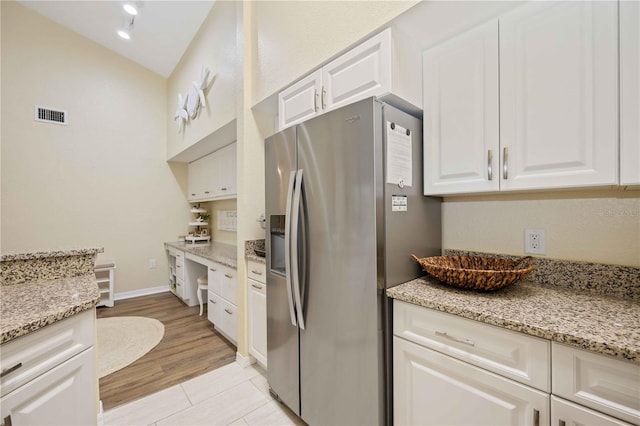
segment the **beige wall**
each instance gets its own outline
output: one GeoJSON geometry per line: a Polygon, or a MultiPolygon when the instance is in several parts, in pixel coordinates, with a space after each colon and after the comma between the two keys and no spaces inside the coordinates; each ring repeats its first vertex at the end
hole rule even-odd
{"type": "Polygon", "coordinates": [[[282,89],[388,22],[419,2],[402,0],[390,1],[337,1],[298,0],[294,1],[256,1],[251,3],[254,9],[254,20],[256,43],[253,53],[255,59],[251,100],[255,104],[282,89]]]}
{"type": "Polygon", "coordinates": [[[199,141],[214,131],[236,118],[236,68],[237,56],[236,52],[235,1],[216,1],[200,29],[167,81],[167,126],[167,159],[199,141]],[[207,108],[202,110],[197,118],[189,122],[182,133],[177,134],[177,122],[173,119],[177,106],[177,97],[179,92],[183,97],[194,81],[199,81],[202,66],[206,67],[216,74],[206,96],[207,100],[207,108]]]}
{"type": "Polygon", "coordinates": [[[236,241],[237,233],[228,231],[220,230],[217,229],[217,215],[219,211],[230,210],[237,210],[237,204],[236,199],[230,199],[228,200],[221,200],[202,203],[204,208],[208,210],[211,215],[209,228],[211,235],[213,241],[236,245],[236,241]]]}
{"type": "Polygon", "coordinates": [[[187,170],[179,165],[169,166],[166,162],[166,80],[106,49],[38,15],[17,3],[2,1],[2,10],[2,148],[1,180],[2,184],[2,252],[21,250],[84,246],[104,246],[106,255],[117,262],[116,293],[165,285],[167,267],[163,241],[174,240],[184,229],[189,217],[185,191],[187,170]],[[69,124],[64,126],[33,121],[34,104],[64,109],[68,112],[69,124]],[[150,258],[158,259],[157,269],[149,269],[150,258]]]}
{"type": "Polygon", "coordinates": [[[443,248],[465,249],[519,255],[524,255],[524,228],[544,228],[546,235],[546,257],[573,260],[615,264],[640,267],[640,191],[596,191],[584,191],[530,194],[446,198],[443,204],[443,248]]]}

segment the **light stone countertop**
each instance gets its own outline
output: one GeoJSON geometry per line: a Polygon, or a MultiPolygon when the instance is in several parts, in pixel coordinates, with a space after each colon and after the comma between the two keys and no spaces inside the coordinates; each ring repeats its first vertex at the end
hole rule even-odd
{"type": "Polygon", "coordinates": [[[102,253],[105,249],[101,248],[83,248],[65,249],[46,251],[31,251],[25,252],[5,253],[0,256],[0,260],[1,262],[16,260],[29,260],[49,258],[63,257],[85,255],[94,255],[98,253],[102,253]]]}
{"type": "Polygon", "coordinates": [[[7,285],[0,287],[1,294],[0,331],[0,344],[8,342],[16,338],[83,311],[94,308],[99,301],[100,297],[94,273],[79,276],[21,283],[16,285],[7,285]]]}
{"type": "Polygon", "coordinates": [[[237,246],[223,243],[215,242],[204,244],[194,244],[182,242],[165,242],[165,248],[172,247],[179,250],[196,255],[209,260],[237,269],[237,246]]]}
{"type": "Polygon", "coordinates": [[[266,264],[266,258],[264,257],[258,256],[255,254],[245,254],[245,258],[248,260],[263,264],[266,264]]]}
{"type": "Polygon", "coordinates": [[[458,289],[441,283],[433,278],[425,276],[386,290],[389,297],[399,300],[538,337],[626,360],[640,364],[640,304],[636,301],[598,295],[580,290],[540,285],[526,280],[494,292],[478,292],[458,289]]]}

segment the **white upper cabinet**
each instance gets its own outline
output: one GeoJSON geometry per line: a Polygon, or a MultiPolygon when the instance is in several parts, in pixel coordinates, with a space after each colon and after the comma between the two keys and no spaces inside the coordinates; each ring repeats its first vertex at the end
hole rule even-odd
{"type": "Polygon", "coordinates": [[[491,21],[423,53],[424,151],[424,167],[425,194],[447,194],[467,192],[499,191],[499,175],[498,171],[499,151],[498,68],[498,21],[491,21]]]}
{"type": "MultiPolygon", "coordinates": [[[[428,50],[423,53],[424,165],[425,195],[435,195],[616,185],[619,181],[618,40],[618,4],[614,2],[532,2],[428,50]]],[[[630,71],[627,85],[636,89],[629,90],[628,123],[629,145],[626,149],[636,161],[625,169],[638,168],[637,108],[637,72],[630,71]]],[[[638,54],[637,24],[632,24],[628,44],[629,57],[638,54]]],[[[629,70],[633,67],[633,59],[627,59],[629,70]]]]}
{"type": "Polygon", "coordinates": [[[205,156],[188,164],[188,201],[207,201],[217,199],[235,198],[237,194],[236,175],[236,148],[237,144],[235,142],[219,150],[205,156]]]}
{"type": "Polygon", "coordinates": [[[320,96],[322,89],[322,69],[317,71],[299,81],[281,92],[278,97],[279,109],[278,126],[282,129],[304,121],[316,115],[320,107],[320,96]]]}
{"type": "Polygon", "coordinates": [[[278,131],[326,112],[371,96],[381,97],[392,103],[397,100],[404,108],[417,109],[413,103],[417,104],[411,83],[400,77],[404,57],[400,55],[393,56],[393,39],[391,29],[386,29],[357,46],[279,93],[278,98],[278,131]]]}
{"type": "Polygon", "coordinates": [[[636,1],[620,1],[620,8],[620,144],[620,185],[640,185],[640,40],[640,3],[636,1]]]}
{"type": "Polygon", "coordinates": [[[617,184],[618,171],[618,89],[617,85],[618,59],[617,2],[583,2],[535,2],[517,9],[500,18],[500,133],[502,156],[501,190],[575,187],[617,184]]]}

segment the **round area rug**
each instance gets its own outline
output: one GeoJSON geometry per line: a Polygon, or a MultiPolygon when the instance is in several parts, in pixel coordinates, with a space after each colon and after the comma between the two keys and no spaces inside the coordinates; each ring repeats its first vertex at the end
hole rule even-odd
{"type": "Polygon", "coordinates": [[[121,369],[134,362],[155,347],[161,340],[164,334],[164,326],[160,321],[145,317],[128,316],[124,317],[101,318],[97,320],[97,356],[99,379],[121,369]]]}

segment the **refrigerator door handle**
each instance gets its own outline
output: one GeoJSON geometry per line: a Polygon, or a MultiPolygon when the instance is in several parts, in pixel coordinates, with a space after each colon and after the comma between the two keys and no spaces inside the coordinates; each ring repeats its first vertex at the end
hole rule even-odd
{"type": "Polygon", "coordinates": [[[291,272],[291,212],[292,202],[296,172],[297,171],[291,171],[289,180],[287,196],[285,223],[285,240],[284,244],[285,254],[285,273],[288,299],[288,303],[291,322],[293,326],[297,326],[293,301],[292,291],[291,272]]]}
{"type": "Polygon", "coordinates": [[[291,226],[291,230],[292,234],[291,238],[292,246],[292,269],[293,285],[298,323],[300,329],[305,330],[305,325],[303,315],[303,309],[301,301],[301,297],[299,271],[298,267],[299,263],[298,228],[300,212],[300,201],[302,188],[303,174],[303,170],[300,168],[297,172],[295,185],[293,205],[293,216],[291,226]]]}

